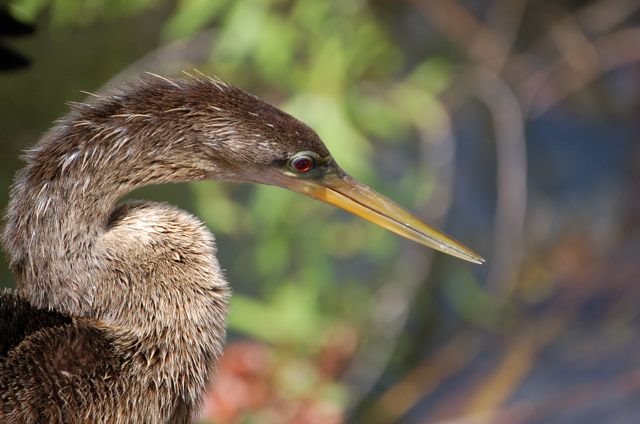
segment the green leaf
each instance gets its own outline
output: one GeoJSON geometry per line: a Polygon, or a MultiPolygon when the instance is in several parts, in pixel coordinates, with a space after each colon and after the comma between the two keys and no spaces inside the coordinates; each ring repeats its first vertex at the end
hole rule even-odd
{"type": "Polygon", "coordinates": [[[496,298],[479,286],[478,282],[468,270],[456,269],[452,273],[450,280],[443,287],[445,295],[456,311],[462,318],[471,323],[489,329],[496,329],[500,324],[500,318],[505,311],[504,300],[496,298]]]}
{"type": "Polygon", "coordinates": [[[224,8],[228,5],[229,1],[225,0],[182,0],[177,3],[177,9],[165,26],[163,30],[163,38],[168,39],[172,39],[184,37],[191,35],[204,28],[223,12],[224,8]]]}
{"type": "Polygon", "coordinates": [[[263,2],[255,0],[251,1],[240,1],[235,3],[224,21],[217,40],[214,50],[214,54],[218,59],[234,61],[238,61],[254,52],[256,45],[263,33],[265,20],[266,8],[263,2]]]}
{"type": "Polygon", "coordinates": [[[309,290],[307,286],[289,283],[283,283],[274,293],[269,302],[263,302],[238,294],[232,297],[229,320],[229,325],[232,329],[270,343],[281,343],[306,348],[313,347],[318,341],[318,335],[323,334],[327,323],[316,308],[314,290],[309,290]]]}
{"type": "Polygon", "coordinates": [[[244,227],[243,222],[245,219],[246,213],[243,207],[232,200],[223,189],[221,185],[206,184],[200,183],[193,183],[189,185],[194,195],[194,202],[199,214],[208,226],[212,227],[214,231],[228,234],[233,233],[237,233],[244,227]]]}
{"type": "Polygon", "coordinates": [[[33,22],[44,9],[50,4],[50,0],[15,0],[9,2],[8,5],[9,12],[17,19],[24,22],[33,22]]]}

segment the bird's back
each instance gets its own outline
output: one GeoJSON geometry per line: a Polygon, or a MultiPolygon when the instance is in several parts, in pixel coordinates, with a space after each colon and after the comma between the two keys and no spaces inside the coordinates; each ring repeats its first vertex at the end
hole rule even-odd
{"type": "Polygon", "coordinates": [[[21,299],[13,292],[8,290],[0,291],[0,334],[2,334],[2,338],[0,338],[0,361],[4,361],[12,349],[19,345],[23,340],[31,335],[40,331],[45,331],[53,327],[68,325],[72,323],[71,318],[58,312],[43,310],[35,308],[27,302],[21,299]]]}
{"type": "MultiPolygon", "coordinates": [[[[6,290],[0,296],[0,331],[3,336],[0,342],[0,422],[81,422],[82,418],[75,419],[69,413],[82,406],[83,415],[92,413],[86,399],[98,395],[102,384],[98,383],[90,387],[88,383],[98,376],[112,378],[117,371],[118,360],[112,344],[105,333],[85,322],[80,322],[57,312],[38,309],[6,290]]],[[[90,416],[84,415],[84,421],[90,416]]]]}
{"type": "Polygon", "coordinates": [[[169,405],[157,405],[148,402],[150,392],[155,390],[144,380],[131,375],[130,357],[118,338],[117,332],[111,332],[108,327],[93,320],[72,318],[56,312],[37,309],[10,291],[0,292],[0,332],[3,336],[0,340],[0,423],[112,423],[149,422],[188,422],[191,415],[191,408],[179,401],[169,405]]]}

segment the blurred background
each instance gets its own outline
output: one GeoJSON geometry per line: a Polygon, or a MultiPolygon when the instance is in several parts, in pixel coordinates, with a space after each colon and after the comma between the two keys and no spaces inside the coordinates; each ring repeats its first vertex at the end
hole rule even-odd
{"type": "MultiPolygon", "coordinates": [[[[637,0],[555,1],[509,0],[325,0],[13,0],[0,6],[0,205],[6,205],[12,176],[22,166],[18,156],[67,111],[66,101],[81,101],[86,95],[148,71],[168,76],[193,69],[223,78],[287,110],[316,129],[343,168],[362,181],[443,228],[486,257],[486,265],[475,266],[420,247],[330,207],[276,188],[205,183],[152,187],[132,193],[131,197],[172,202],[202,217],[217,236],[220,260],[235,291],[231,306],[229,342],[201,414],[202,423],[640,423],[640,147],[640,4],[637,0]]],[[[5,260],[0,265],[0,286],[13,286],[5,260]]]]}

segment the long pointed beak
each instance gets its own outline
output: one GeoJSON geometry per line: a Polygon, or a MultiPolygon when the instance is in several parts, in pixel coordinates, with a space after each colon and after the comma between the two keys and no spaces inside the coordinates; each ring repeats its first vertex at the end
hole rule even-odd
{"type": "Polygon", "coordinates": [[[385,197],[341,171],[328,173],[317,179],[303,179],[287,180],[286,187],[293,190],[343,209],[406,238],[448,254],[474,263],[481,264],[485,262],[483,258],[461,243],[439,230],[426,223],[421,219],[385,197]]]}

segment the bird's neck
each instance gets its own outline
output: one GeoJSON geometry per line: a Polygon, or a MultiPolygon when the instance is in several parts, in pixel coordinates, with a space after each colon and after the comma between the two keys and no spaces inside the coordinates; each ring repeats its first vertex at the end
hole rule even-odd
{"type": "Polygon", "coordinates": [[[164,126],[172,126],[172,122],[129,113],[124,115],[120,114],[89,120],[82,115],[72,114],[69,119],[51,130],[27,155],[27,166],[18,173],[11,192],[11,200],[8,206],[3,242],[20,293],[36,306],[55,309],[78,316],[92,316],[99,305],[95,305],[96,291],[102,289],[95,276],[106,265],[103,251],[97,250],[97,243],[112,230],[111,222],[118,199],[134,189],[145,185],[204,179],[208,172],[199,166],[203,162],[195,150],[174,148],[179,145],[174,138],[186,138],[185,131],[167,131],[164,126]]]}

